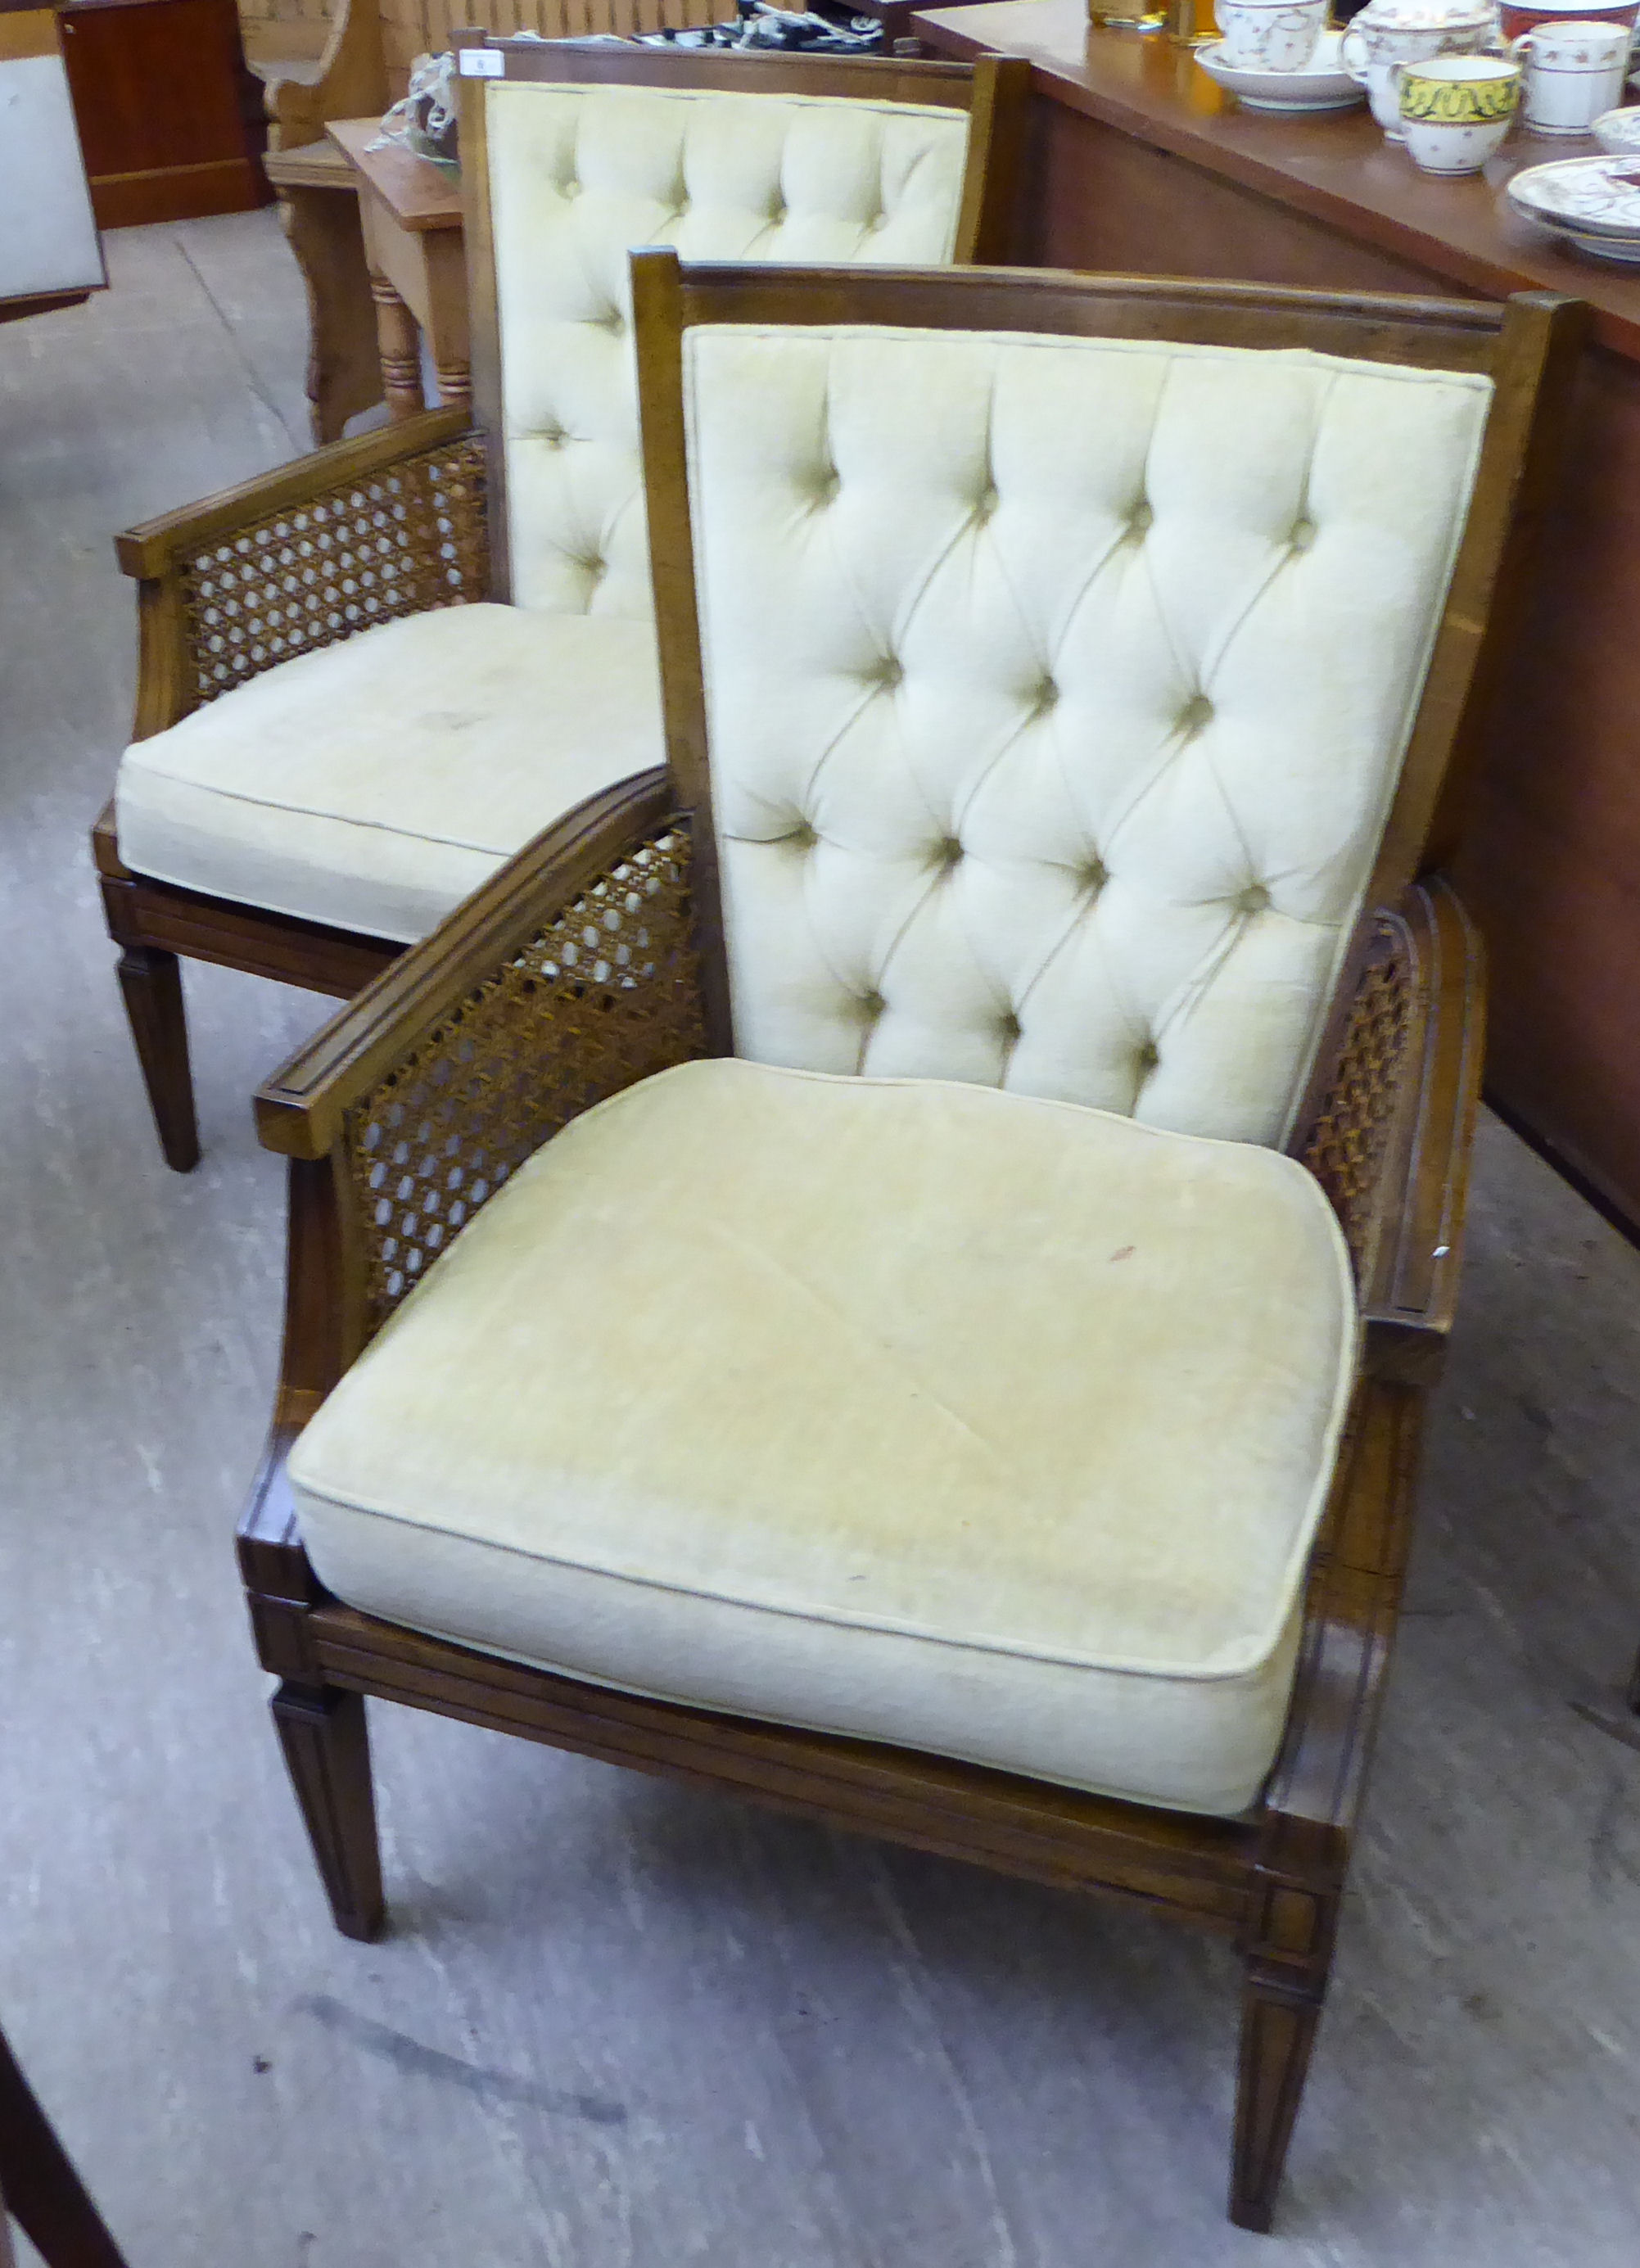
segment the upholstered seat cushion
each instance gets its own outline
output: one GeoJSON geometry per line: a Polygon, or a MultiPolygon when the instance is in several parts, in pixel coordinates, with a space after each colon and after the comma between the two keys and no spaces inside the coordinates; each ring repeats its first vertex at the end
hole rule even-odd
{"type": "Polygon", "coordinates": [[[652,630],[642,620],[548,615],[483,603],[443,608],[393,622],[276,666],[126,751],[117,782],[116,809],[120,855],[136,873],[221,897],[386,939],[412,940],[424,934],[526,841],[592,791],[664,761],[652,630]]]}
{"type": "Polygon", "coordinates": [[[1232,1815],[1253,1800],[1277,1749],[1295,1655],[1306,1557],[1326,1496],[1356,1355],[1348,1253],[1320,1189],[1295,1161],[1263,1149],[1158,1131],[1094,1109],[951,1083],[844,1079],[723,1060],[687,1065],[638,1085],[576,1120],[495,1197],[391,1319],[298,1440],[290,1467],[306,1543],[322,1580],[359,1609],[599,1683],[930,1749],[1123,1797],[1232,1815]]]}

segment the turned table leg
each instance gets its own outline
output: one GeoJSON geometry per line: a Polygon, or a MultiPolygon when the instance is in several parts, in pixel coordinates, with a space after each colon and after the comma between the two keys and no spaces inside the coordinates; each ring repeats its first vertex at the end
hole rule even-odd
{"type": "Polygon", "coordinates": [[[369,280],[377,313],[377,333],[382,377],[391,418],[396,422],[421,414],[425,406],[421,372],[421,334],[412,311],[385,276],[372,268],[369,280]]]}

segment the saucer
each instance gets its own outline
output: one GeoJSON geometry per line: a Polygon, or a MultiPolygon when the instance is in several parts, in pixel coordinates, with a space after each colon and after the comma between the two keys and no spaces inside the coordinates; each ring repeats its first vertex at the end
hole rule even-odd
{"type": "Polygon", "coordinates": [[[1630,153],[1551,162],[1518,173],[1507,184],[1506,195],[1516,210],[1593,256],[1629,263],[1640,262],[1640,156],[1630,153]]]}
{"type": "Polygon", "coordinates": [[[1342,70],[1340,62],[1341,32],[1324,32],[1309,63],[1299,70],[1270,71],[1228,63],[1223,59],[1222,41],[1214,41],[1196,49],[1195,59],[1207,75],[1248,108],[1281,113],[1324,112],[1351,107],[1365,99],[1366,90],[1342,70]]]}

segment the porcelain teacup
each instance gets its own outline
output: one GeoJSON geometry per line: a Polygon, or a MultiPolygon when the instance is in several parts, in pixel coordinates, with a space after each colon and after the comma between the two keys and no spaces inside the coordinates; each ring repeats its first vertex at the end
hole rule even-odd
{"type": "Polygon", "coordinates": [[[1215,0],[1214,14],[1221,34],[1222,59],[1239,67],[1272,71],[1300,70],[1312,60],[1327,18],[1327,0],[1215,0]]]}
{"type": "Polygon", "coordinates": [[[1520,64],[1511,57],[1463,54],[1394,64],[1393,75],[1400,101],[1401,130],[1409,153],[1422,171],[1454,177],[1479,173],[1500,147],[1512,122],[1519,102],[1522,73],[1520,64]]]}
{"type": "Polygon", "coordinates": [[[1389,140],[1402,139],[1399,101],[1392,74],[1395,63],[1430,60],[1444,54],[1477,52],[1497,44],[1497,14],[1490,0],[1372,0],[1344,29],[1340,46],[1341,66],[1357,82],[1366,87],[1373,116],[1389,140]]]}
{"type": "Polygon", "coordinates": [[[1626,25],[1574,19],[1558,24],[1542,24],[1511,41],[1511,52],[1525,61],[1521,107],[1524,123],[1533,131],[1548,135],[1587,135],[1596,120],[1620,102],[1628,65],[1631,32],[1626,25]]]}

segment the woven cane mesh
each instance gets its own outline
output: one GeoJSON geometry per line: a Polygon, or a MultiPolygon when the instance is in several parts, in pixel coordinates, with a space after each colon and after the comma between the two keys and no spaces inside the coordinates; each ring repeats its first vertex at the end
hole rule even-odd
{"type": "Polygon", "coordinates": [[[349,1116],[345,1139],[368,1252],[371,1327],[378,1326],[469,1217],[554,1133],[590,1106],[666,1067],[706,1052],[689,925],[689,842],[686,822],[679,820],[636,848],[512,954],[349,1116]]]}
{"type": "Polygon", "coordinates": [[[1408,942],[1399,924],[1380,922],[1355,1000],[1337,1074],[1304,1153],[1304,1162],[1324,1189],[1343,1228],[1360,1280],[1365,1273],[1375,1191],[1399,1093],[1410,1020],[1411,995],[1408,942]]]}
{"type": "Polygon", "coordinates": [[[475,439],[447,442],[225,535],[188,562],[180,576],[191,674],[190,705],[197,706],[276,664],[389,619],[486,597],[489,574],[482,449],[475,439]]]}

